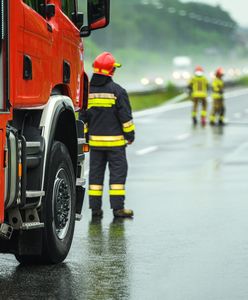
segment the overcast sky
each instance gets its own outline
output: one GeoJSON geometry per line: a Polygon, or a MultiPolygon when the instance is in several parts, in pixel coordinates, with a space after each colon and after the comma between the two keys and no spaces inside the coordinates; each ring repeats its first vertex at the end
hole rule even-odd
{"type": "Polygon", "coordinates": [[[214,5],[219,4],[226,10],[230,13],[235,20],[242,25],[248,27],[248,0],[180,0],[183,2],[190,2],[194,1],[195,2],[206,3],[214,5]]]}

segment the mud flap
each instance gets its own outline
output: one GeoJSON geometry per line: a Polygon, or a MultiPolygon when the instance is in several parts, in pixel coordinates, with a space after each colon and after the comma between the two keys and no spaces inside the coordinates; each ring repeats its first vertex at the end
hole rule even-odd
{"type": "Polygon", "coordinates": [[[24,231],[20,231],[19,235],[18,252],[19,255],[41,255],[42,249],[42,229],[34,229],[36,230],[24,231]]]}
{"type": "Polygon", "coordinates": [[[83,205],[85,194],[85,188],[81,186],[77,186],[76,189],[76,214],[82,215],[81,214],[83,205]]]}

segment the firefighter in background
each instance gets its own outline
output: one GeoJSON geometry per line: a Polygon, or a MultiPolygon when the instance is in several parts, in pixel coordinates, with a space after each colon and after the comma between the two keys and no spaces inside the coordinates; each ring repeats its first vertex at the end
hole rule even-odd
{"type": "Polygon", "coordinates": [[[211,125],[215,125],[216,121],[216,115],[218,115],[218,121],[219,125],[223,125],[224,123],[224,116],[225,112],[224,101],[224,84],[223,80],[224,72],[222,68],[218,68],[215,73],[215,77],[212,83],[212,89],[213,93],[212,94],[213,104],[212,111],[210,117],[210,123],[211,125]]]}
{"type": "Polygon", "coordinates": [[[85,131],[88,135],[90,150],[89,196],[90,206],[92,210],[92,217],[102,217],[103,213],[102,206],[102,202],[104,175],[107,163],[110,171],[109,189],[110,203],[115,217],[133,217],[133,211],[124,207],[125,193],[125,185],[128,166],[127,167],[126,148],[127,144],[132,144],[135,136],[132,112],[127,92],[119,85],[115,83],[112,79],[116,68],[122,67],[109,52],[105,52],[97,56],[93,64],[93,75],[90,84],[90,91],[88,104],[88,108],[85,112],[81,112],[80,119],[84,121],[85,125],[85,131]]]}
{"type": "Polygon", "coordinates": [[[204,71],[202,67],[199,66],[195,68],[194,76],[191,79],[188,86],[190,95],[193,102],[192,116],[193,124],[195,125],[197,124],[197,120],[198,108],[200,102],[202,106],[201,115],[201,123],[203,126],[206,125],[207,109],[207,102],[208,86],[208,82],[205,76],[204,75],[204,71]]]}

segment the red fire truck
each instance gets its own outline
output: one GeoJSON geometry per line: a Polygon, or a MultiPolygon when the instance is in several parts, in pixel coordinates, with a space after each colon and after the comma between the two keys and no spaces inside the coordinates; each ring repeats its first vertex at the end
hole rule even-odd
{"type": "Polygon", "coordinates": [[[0,0],[0,103],[0,253],[13,253],[20,263],[59,263],[65,259],[69,251],[73,236],[75,220],[80,219],[84,195],[84,156],[85,142],[82,122],[75,119],[75,111],[87,108],[88,78],[84,71],[83,48],[82,38],[90,35],[90,31],[107,26],[109,22],[109,0],[87,0],[87,14],[88,24],[83,26],[84,14],[78,11],[78,0],[0,0]]]}

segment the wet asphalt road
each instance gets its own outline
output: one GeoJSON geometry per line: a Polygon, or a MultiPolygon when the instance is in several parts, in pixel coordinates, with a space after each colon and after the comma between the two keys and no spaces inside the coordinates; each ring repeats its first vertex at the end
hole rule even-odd
{"type": "Polygon", "coordinates": [[[190,106],[180,107],[169,111],[136,118],[137,136],[136,143],[128,148],[129,166],[129,175],[127,187],[127,207],[134,209],[135,215],[134,220],[114,221],[110,210],[106,190],[104,208],[104,217],[102,221],[92,223],[87,203],[85,203],[83,220],[77,224],[72,248],[66,261],[62,265],[43,267],[20,267],[11,255],[0,255],[0,299],[132,299],[201,300],[229,300],[248,299],[248,155],[248,91],[241,96],[232,97],[227,100],[227,116],[230,124],[223,128],[198,126],[193,128],[190,122],[190,106]]]}

